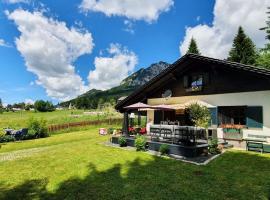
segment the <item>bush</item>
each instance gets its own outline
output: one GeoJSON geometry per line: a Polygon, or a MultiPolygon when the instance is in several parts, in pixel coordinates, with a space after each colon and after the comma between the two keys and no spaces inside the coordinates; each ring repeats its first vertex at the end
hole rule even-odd
{"type": "Polygon", "coordinates": [[[119,146],[122,147],[126,146],[127,144],[126,138],[122,136],[120,138],[119,136],[118,143],[119,141],[119,146]]]}
{"type": "Polygon", "coordinates": [[[137,151],[145,151],[146,149],[146,144],[147,142],[146,137],[141,135],[137,135],[135,141],[135,146],[137,151]]]}
{"type": "Polygon", "coordinates": [[[110,127],[112,128],[108,128],[108,132],[107,130],[108,134],[113,134],[114,128],[110,127]]]}
{"type": "Polygon", "coordinates": [[[189,116],[189,117],[193,123],[197,126],[201,127],[208,128],[210,119],[211,119],[211,115],[209,110],[206,106],[202,106],[196,103],[189,105],[188,110],[187,108],[187,112],[189,116]]]}
{"type": "Polygon", "coordinates": [[[15,141],[15,138],[10,135],[4,135],[0,137],[0,143],[11,142],[11,141],[15,141]]]}
{"type": "Polygon", "coordinates": [[[30,118],[28,122],[28,134],[23,138],[25,139],[42,138],[47,137],[49,136],[47,127],[47,123],[46,120],[43,119],[39,120],[32,118],[30,118]]]}
{"type": "Polygon", "coordinates": [[[221,153],[220,149],[218,147],[218,140],[216,139],[211,139],[209,143],[209,145],[208,149],[210,154],[216,154],[221,153]]]}
{"type": "Polygon", "coordinates": [[[161,154],[162,155],[167,155],[169,152],[169,145],[165,144],[162,144],[159,149],[159,151],[161,154]]]}

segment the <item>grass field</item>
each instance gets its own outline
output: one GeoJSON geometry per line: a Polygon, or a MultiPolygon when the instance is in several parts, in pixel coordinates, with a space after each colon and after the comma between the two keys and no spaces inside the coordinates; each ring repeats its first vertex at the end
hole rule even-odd
{"type": "Polygon", "coordinates": [[[28,120],[32,117],[39,119],[43,118],[43,119],[47,120],[48,124],[59,124],[71,122],[75,122],[89,120],[93,120],[102,119],[110,117],[118,117],[122,116],[115,112],[106,112],[109,114],[105,115],[83,115],[84,110],[56,110],[58,111],[50,112],[44,112],[46,113],[30,111],[10,112],[6,112],[2,114],[0,114],[0,129],[4,128],[9,127],[18,129],[26,126],[28,120]]]}
{"type": "Polygon", "coordinates": [[[0,199],[116,199],[270,199],[270,155],[265,154],[249,153],[242,151],[231,151],[227,152],[206,166],[198,166],[170,159],[153,156],[143,152],[130,151],[106,146],[102,143],[110,139],[106,136],[99,136],[97,128],[93,127],[88,130],[56,135],[48,138],[5,144],[0,150],[0,199]]]}

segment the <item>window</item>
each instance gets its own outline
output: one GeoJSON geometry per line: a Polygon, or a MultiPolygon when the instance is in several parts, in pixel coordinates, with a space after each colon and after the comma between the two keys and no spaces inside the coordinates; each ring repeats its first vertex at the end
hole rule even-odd
{"type": "Polygon", "coordinates": [[[227,106],[223,107],[218,107],[218,115],[219,125],[224,124],[233,124],[246,125],[246,115],[247,107],[245,106],[227,106]]]}
{"type": "Polygon", "coordinates": [[[203,86],[203,76],[201,75],[195,75],[191,77],[190,87],[194,88],[203,86]]]}
{"type": "Polygon", "coordinates": [[[195,74],[197,75],[185,76],[184,77],[184,87],[185,87],[187,92],[197,91],[201,91],[202,90],[202,86],[206,83],[205,82],[203,74],[195,74]]]}

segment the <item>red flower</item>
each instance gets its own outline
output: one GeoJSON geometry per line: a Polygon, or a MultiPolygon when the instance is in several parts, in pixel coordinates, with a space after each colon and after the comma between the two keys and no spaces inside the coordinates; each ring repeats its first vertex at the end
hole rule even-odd
{"type": "Polygon", "coordinates": [[[143,135],[146,134],[146,128],[141,128],[140,133],[141,134],[143,135]]]}

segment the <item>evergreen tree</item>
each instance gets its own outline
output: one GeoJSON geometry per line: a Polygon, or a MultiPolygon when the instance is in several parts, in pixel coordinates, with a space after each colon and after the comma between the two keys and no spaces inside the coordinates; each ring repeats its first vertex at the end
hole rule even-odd
{"type": "Polygon", "coordinates": [[[238,32],[233,41],[233,44],[231,50],[230,49],[228,60],[230,61],[239,62],[239,63],[252,65],[255,63],[257,56],[256,48],[254,44],[250,38],[245,34],[243,28],[240,26],[238,30],[238,32]]]}
{"type": "Polygon", "coordinates": [[[269,11],[267,12],[268,16],[268,20],[266,20],[266,26],[260,29],[266,32],[266,39],[268,42],[269,43],[265,44],[265,47],[261,49],[258,57],[256,61],[256,65],[260,67],[262,67],[270,69],[270,7],[268,7],[268,9],[269,11]]]}
{"type": "Polygon", "coordinates": [[[200,55],[200,52],[197,46],[196,40],[192,37],[191,39],[187,53],[191,53],[200,55]]]}
{"type": "Polygon", "coordinates": [[[2,103],[2,99],[0,97],[0,114],[2,114],[4,110],[3,104],[2,103]]]}
{"type": "Polygon", "coordinates": [[[269,6],[268,9],[269,11],[265,13],[269,14],[268,15],[268,20],[266,20],[266,26],[260,29],[261,30],[265,31],[266,33],[266,40],[268,40],[268,43],[266,44],[264,49],[261,50],[266,51],[264,50],[269,51],[270,51],[270,8],[269,6]]]}

